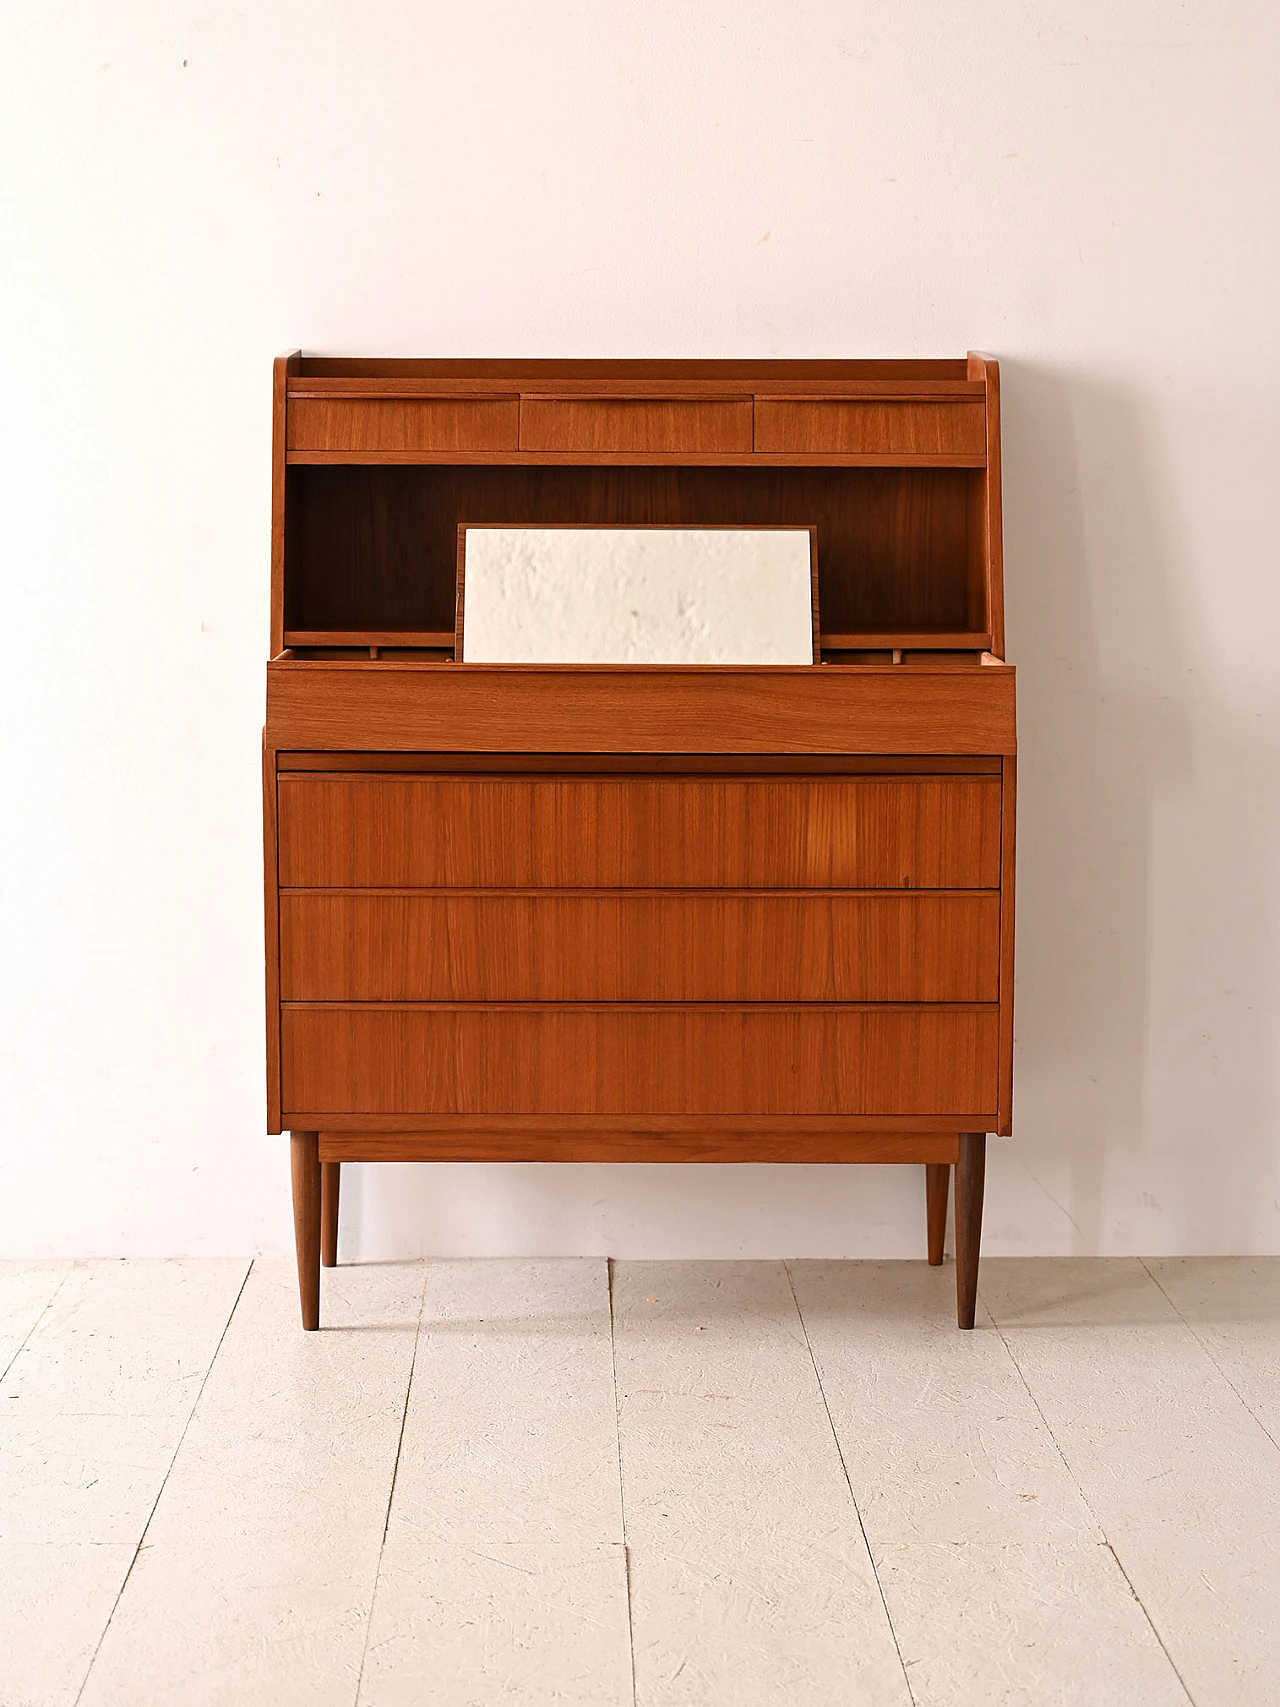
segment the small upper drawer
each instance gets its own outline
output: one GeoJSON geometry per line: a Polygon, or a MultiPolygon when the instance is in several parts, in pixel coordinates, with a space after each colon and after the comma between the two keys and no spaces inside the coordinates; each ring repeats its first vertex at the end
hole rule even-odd
{"type": "Polygon", "coordinates": [[[752,400],[748,398],[612,398],[524,396],[520,424],[520,449],[527,451],[607,453],[727,454],[752,451],[752,400]]]}
{"type": "Polygon", "coordinates": [[[298,398],[289,402],[287,418],[287,445],[289,450],[364,453],[390,452],[453,453],[517,450],[519,431],[519,399],[514,396],[497,397],[381,398],[298,398]]]}
{"type": "Polygon", "coordinates": [[[981,401],[865,400],[830,398],[758,398],[755,402],[754,449],[760,453],[900,455],[906,457],[946,457],[981,458],[985,456],[985,406],[981,401]]]}

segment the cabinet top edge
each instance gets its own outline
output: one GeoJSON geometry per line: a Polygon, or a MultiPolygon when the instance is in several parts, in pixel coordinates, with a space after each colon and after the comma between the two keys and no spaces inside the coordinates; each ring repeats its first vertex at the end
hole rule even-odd
{"type": "Polygon", "coordinates": [[[387,358],[306,354],[297,359],[291,378],[477,378],[532,382],[578,379],[595,380],[757,380],[857,380],[964,380],[970,376],[967,358],[837,359],[707,359],[451,358],[387,358]]]}
{"type": "Polygon", "coordinates": [[[1015,674],[1016,666],[985,652],[979,663],[962,670],[947,664],[914,661],[907,665],[881,664],[830,665],[826,664],[631,664],[455,662],[451,660],[395,659],[303,659],[278,656],[267,660],[268,671],[297,672],[331,671],[371,673],[384,676],[390,671],[461,675],[488,675],[544,677],[551,675],[630,677],[645,679],[666,676],[752,679],[761,677],[820,678],[835,681],[883,676],[902,682],[927,675],[966,679],[1015,674]]]}

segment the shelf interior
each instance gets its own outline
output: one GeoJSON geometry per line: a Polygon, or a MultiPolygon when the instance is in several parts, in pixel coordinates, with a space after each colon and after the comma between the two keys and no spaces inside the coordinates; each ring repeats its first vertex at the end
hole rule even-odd
{"type": "Polygon", "coordinates": [[[285,645],[453,648],[458,523],[725,526],[816,526],[822,644],[827,650],[983,650],[992,642],[982,559],[982,471],[952,468],[423,465],[293,465],[286,483],[285,645]]]}

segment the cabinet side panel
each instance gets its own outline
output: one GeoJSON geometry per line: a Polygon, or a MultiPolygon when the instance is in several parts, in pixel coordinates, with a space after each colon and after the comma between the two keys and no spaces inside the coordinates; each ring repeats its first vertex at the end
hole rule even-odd
{"type": "Polygon", "coordinates": [[[263,791],[265,970],[266,1020],[266,1079],[268,1132],[275,1134],[281,1133],[280,1058],[279,940],[279,903],[277,837],[277,791],[276,754],[264,741],[262,756],[263,791]]]}
{"type": "Polygon", "coordinates": [[[986,466],[984,491],[983,548],[986,577],[986,599],[992,636],[991,651],[1002,659],[1005,655],[1002,519],[1001,424],[999,367],[995,360],[972,352],[968,359],[969,378],[982,379],[986,387],[986,466]]]}
{"type": "Polygon", "coordinates": [[[1012,1130],[1014,1016],[1015,858],[1016,781],[1016,759],[1007,757],[1004,761],[1002,800],[1001,846],[1000,999],[1000,1045],[999,1136],[1009,1136],[1012,1130]]]}
{"type": "Polygon", "coordinates": [[[287,385],[289,377],[300,372],[301,351],[295,350],[275,359],[273,373],[272,490],[270,611],[270,657],[278,656],[284,645],[286,526],[287,385]]]}

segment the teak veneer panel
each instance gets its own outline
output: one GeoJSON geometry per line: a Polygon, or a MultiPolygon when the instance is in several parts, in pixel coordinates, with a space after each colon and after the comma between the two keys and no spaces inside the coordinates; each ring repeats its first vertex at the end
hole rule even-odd
{"type": "Polygon", "coordinates": [[[525,395],[521,403],[519,441],[521,450],[576,453],[725,454],[752,451],[753,409],[751,398],[637,398],[545,397],[525,395]]]}
{"type": "Polygon", "coordinates": [[[281,995],[290,1001],[783,1002],[995,1002],[999,992],[1000,904],[999,894],[779,894],[491,892],[415,893],[288,891],[281,895],[281,995]]]}
{"type": "Polygon", "coordinates": [[[305,775],[279,777],[279,881],[285,887],[392,888],[996,888],[1000,878],[1000,781],[992,777],[724,778],[497,776],[305,775]]]}
{"type": "Polygon", "coordinates": [[[1016,750],[1014,670],[1004,665],[966,670],[933,669],[927,666],[645,667],[438,665],[275,661],[268,666],[267,739],[276,749],[631,752],[1001,754],[1016,750]]]}
{"type": "Polygon", "coordinates": [[[286,1004],[282,1010],[282,1098],[287,1109],[363,1113],[532,1113],[847,1114],[956,1115],[961,1130],[970,1112],[995,1107],[999,1063],[999,1016],[996,1007],[685,1007],[666,1005],[624,1007],[316,1005],[286,1004]]]}
{"type": "MultiPolygon", "coordinates": [[[[784,1131],[789,1135],[825,1138],[852,1133],[887,1132],[904,1135],[925,1132],[956,1135],[959,1124],[955,1114],[925,1116],[921,1115],[790,1114],[782,1122],[777,1115],[646,1113],[521,1113],[518,1132],[546,1136],[640,1133],[659,1136],[675,1133],[691,1136],[732,1133],[769,1137],[784,1131]]],[[[374,1121],[366,1114],[330,1110],[303,1115],[298,1111],[285,1111],[290,1125],[304,1124],[336,1133],[362,1133],[375,1128],[385,1133],[457,1136],[464,1133],[493,1136],[514,1130],[510,1114],[440,1112],[380,1113],[374,1121]]]]}
{"type": "Polygon", "coordinates": [[[502,397],[291,399],[288,410],[288,450],[295,451],[358,452],[492,452],[518,449],[520,405],[518,396],[502,397]]]}
{"type": "Polygon", "coordinates": [[[770,1163],[955,1163],[958,1150],[957,1134],[930,1132],[800,1133],[791,1128],[767,1133],[722,1132],[652,1133],[622,1131],[553,1133],[511,1132],[438,1134],[411,1132],[355,1133],[320,1131],[319,1156],[324,1162],[359,1161],[631,1162],[770,1163]]]}
{"type": "Polygon", "coordinates": [[[932,457],[980,458],[986,455],[985,407],[981,401],[934,402],[930,401],[854,400],[820,397],[782,399],[759,397],[755,402],[754,447],[757,452],[808,454],[875,454],[932,457]]]}

